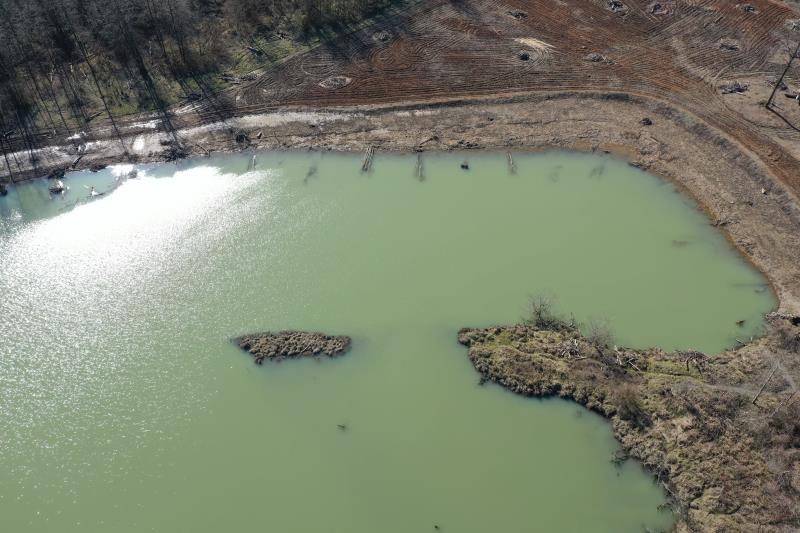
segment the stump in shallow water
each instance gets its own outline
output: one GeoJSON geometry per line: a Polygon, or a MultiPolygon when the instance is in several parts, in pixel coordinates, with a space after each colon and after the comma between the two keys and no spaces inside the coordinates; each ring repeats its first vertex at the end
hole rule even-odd
{"type": "Polygon", "coordinates": [[[243,336],[235,340],[239,347],[249,353],[253,357],[256,364],[262,364],[265,359],[274,360],[280,360],[287,358],[306,357],[324,355],[334,357],[343,354],[350,348],[352,338],[345,336],[335,336],[314,332],[290,331],[283,331],[275,333],[270,332],[243,336]]]}

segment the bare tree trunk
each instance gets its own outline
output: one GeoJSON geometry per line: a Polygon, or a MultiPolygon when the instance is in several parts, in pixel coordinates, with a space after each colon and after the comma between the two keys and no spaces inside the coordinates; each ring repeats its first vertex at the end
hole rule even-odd
{"type": "Polygon", "coordinates": [[[5,133],[6,125],[4,120],[0,116],[0,150],[2,150],[4,159],[12,182],[14,181],[14,174],[12,170],[11,164],[8,157],[8,152],[5,145],[5,133]]]}
{"type": "Polygon", "coordinates": [[[110,120],[115,133],[124,151],[128,152],[122,137],[112,114],[110,110],[105,96],[96,75],[96,73],[87,53],[83,42],[78,37],[72,29],[71,31],[72,35],[89,69],[95,86],[97,90],[106,112],[110,120]]]}
{"type": "Polygon", "coordinates": [[[64,89],[72,108],[73,117],[81,122],[85,125],[88,124],[88,119],[84,111],[82,102],[80,97],[71,81],[69,73],[64,70],[63,65],[59,65],[59,77],[62,87],[68,88],[69,92],[64,89]],[[69,98],[71,92],[72,98],[69,98]]]}
{"type": "Polygon", "coordinates": [[[755,405],[758,399],[773,376],[777,370],[778,366],[779,365],[775,365],[767,378],[752,401],[753,404],[755,405]]]}
{"type": "Polygon", "coordinates": [[[11,36],[17,56],[24,65],[29,78],[33,85],[34,91],[39,101],[41,107],[47,116],[51,126],[55,131],[56,127],[49,110],[46,105],[30,62],[20,44],[20,40],[14,25],[11,21],[6,20],[6,30],[11,36]]]}
{"type": "Polygon", "coordinates": [[[55,105],[62,122],[68,134],[72,132],[66,121],[63,113],[53,86],[52,76],[47,76],[48,83],[47,87],[49,88],[50,96],[52,100],[55,105]]]}
{"type": "Polygon", "coordinates": [[[185,68],[190,69],[190,67],[185,47],[185,43],[183,42],[183,38],[177,28],[175,18],[175,14],[172,0],[165,0],[168,7],[171,23],[173,36],[177,42],[180,55],[185,68]]]}
{"type": "MultiPolygon", "coordinates": [[[[43,112],[45,127],[49,127],[54,133],[57,129],[57,128],[38,86],[36,82],[35,84],[34,74],[28,65],[25,69],[27,76],[25,79],[25,84],[28,94],[34,95],[33,101],[35,113],[31,113],[34,117],[38,116],[40,111],[43,112]]],[[[34,120],[34,126],[37,124],[34,120]]]]}
{"type": "Polygon", "coordinates": [[[783,72],[778,80],[776,80],[775,85],[764,107],[770,108],[773,99],[785,76],[788,72],[791,66],[793,61],[797,55],[800,50],[800,41],[791,56],[783,72]]]}

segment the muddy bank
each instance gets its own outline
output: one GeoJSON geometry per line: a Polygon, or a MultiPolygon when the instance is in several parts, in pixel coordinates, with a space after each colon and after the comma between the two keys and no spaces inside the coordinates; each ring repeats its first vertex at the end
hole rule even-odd
{"type": "MultiPolygon", "coordinates": [[[[520,96],[502,99],[478,99],[422,104],[330,109],[323,111],[296,109],[235,118],[225,121],[180,130],[180,147],[167,133],[141,128],[126,138],[127,154],[117,140],[95,141],[76,146],[70,143],[41,150],[34,170],[22,155],[13,159],[22,164],[14,170],[15,179],[45,174],[55,168],[86,168],[98,163],[168,161],[179,155],[202,156],[216,151],[287,150],[333,150],[363,152],[373,146],[376,150],[376,164],[380,164],[380,151],[404,152],[415,151],[485,150],[514,151],[558,149],[610,152],[623,156],[632,164],[666,178],[698,202],[731,242],[768,277],[780,302],[780,311],[800,315],[800,212],[796,194],[772,174],[766,164],[729,137],[692,116],[658,101],[623,94],[570,93],[520,96]]],[[[8,171],[0,161],[0,175],[8,171]]]]}
{"type": "Polygon", "coordinates": [[[254,359],[255,363],[261,365],[264,360],[279,361],[286,358],[311,357],[324,355],[330,357],[334,357],[345,353],[351,347],[351,338],[346,336],[333,336],[314,332],[292,331],[283,331],[275,333],[265,333],[246,335],[234,340],[241,349],[248,352],[254,359]]]}
{"type": "Polygon", "coordinates": [[[800,529],[800,400],[793,377],[800,369],[800,319],[771,315],[768,336],[740,348],[710,357],[698,352],[665,352],[659,349],[636,350],[616,347],[602,334],[585,336],[566,324],[545,329],[531,324],[459,331],[458,341],[469,348],[469,358],[481,377],[525,396],[558,396],[572,400],[609,418],[624,453],[618,460],[627,456],[640,460],[666,487],[678,517],[677,531],[716,532],[745,531],[786,532],[800,529]]]}

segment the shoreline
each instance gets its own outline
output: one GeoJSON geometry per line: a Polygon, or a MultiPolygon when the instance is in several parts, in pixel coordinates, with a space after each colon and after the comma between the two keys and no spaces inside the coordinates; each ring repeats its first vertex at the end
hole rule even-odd
{"type": "MultiPolygon", "coordinates": [[[[766,277],[778,301],[777,312],[800,316],[800,266],[795,258],[800,257],[800,202],[796,193],[772,174],[767,164],[737,142],[689,113],[680,111],[662,101],[619,93],[588,93],[578,92],[414,103],[314,109],[287,108],[276,112],[245,116],[178,130],[183,156],[195,158],[214,154],[260,150],[303,150],[363,153],[371,146],[378,152],[400,153],[417,152],[492,151],[541,152],[549,150],[572,150],[591,153],[600,151],[624,158],[630,164],[670,182],[681,193],[689,197],[749,263],[766,277]]],[[[85,170],[93,166],[126,163],[169,162],[176,146],[166,132],[135,132],[124,138],[132,148],[126,155],[115,138],[85,143],[80,153],[74,144],[41,149],[39,169],[26,168],[14,182],[44,175],[56,169],[85,170]],[[80,155],[78,165],[71,164],[80,155]]],[[[9,170],[1,163],[0,175],[9,170]]]]}
{"type": "MultiPolygon", "coordinates": [[[[740,254],[765,276],[779,303],[770,321],[781,321],[781,327],[796,328],[793,317],[800,316],[800,209],[796,194],[780,181],[755,154],[707,124],[660,101],[628,96],[573,94],[430,104],[385,107],[289,110],[181,130],[188,156],[201,161],[204,155],[259,150],[365,152],[368,147],[387,153],[500,151],[541,153],[550,150],[609,153],[666,181],[692,201],[723,234],[740,254]]],[[[732,362],[741,370],[735,377],[721,372],[715,379],[697,375],[693,368],[684,372],[674,368],[658,375],[680,389],[685,386],[691,394],[712,390],[716,393],[692,399],[705,408],[728,388],[757,389],[766,379],[774,360],[796,375],[800,369],[800,357],[774,349],[777,328],[772,324],[765,336],[718,355],[721,365],[732,362]]],[[[77,168],[84,169],[96,164],[163,162],[171,146],[164,132],[131,134],[129,144],[145,148],[127,160],[114,139],[89,143],[77,168]]],[[[658,451],[667,438],[656,432],[646,434],[615,418],[616,410],[598,409],[609,420],[622,447],[658,477],[670,467],[658,459],[658,451]]],[[[694,521],[678,520],[676,531],[703,531],[705,516],[721,520],[748,519],[744,511],[729,505],[716,485],[693,510],[692,490],[677,499],[694,521]]],[[[557,374],[530,373],[523,377],[532,381],[567,384],[580,378],[583,361],[557,361],[557,374]]],[[[475,367],[484,376],[513,391],[530,395],[563,395],[561,386],[556,392],[517,390],[503,367],[482,368],[475,367]]],[[[774,384],[767,389],[763,407],[749,407],[740,411],[747,415],[766,417],[790,389],[773,390],[774,384]]],[[[683,465],[700,469],[707,461],[742,451],[734,439],[683,465]]],[[[585,389],[602,392],[620,379],[615,370],[585,389]]],[[[682,366],[667,355],[638,350],[636,357],[682,366]]],[[[619,375],[647,390],[641,381],[652,378],[626,369],[619,375]]],[[[492,344],[490,360],[503,362],[508,353],[492,344]]],[[[76,156],[65,151],[53,158],[53,169],[76,156]]],[[[560,358],[549,353],[542,360],[549,364],[560,358]]],[[[667,424],[682,424],[680,418],[664,418],[667,424]]],[[[589,404],[572,395],[573,400],[593,410],[589,404]]],[[[741,526],[742,522],[727,522],[725,526],[741,526]]],[[[759,476],[769,471],[759,466],[759,476]]],[[[745,490],[741,484],[729,490],[745,490]]]]}

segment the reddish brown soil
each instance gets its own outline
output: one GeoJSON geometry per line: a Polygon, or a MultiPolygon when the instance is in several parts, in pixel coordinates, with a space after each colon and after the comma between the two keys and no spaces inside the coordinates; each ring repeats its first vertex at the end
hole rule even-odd
{"type": "MultiPolygon", "coordinates": [[[[776,103],[785,120],[763,107],[771,91],[768,81],[779,75],[800,37],[792,22],[800,19],[787,4],[766,0],[624,0],[624,10],[612,13],[606,0],[425,0],[386,15],[367,29],[339,38],[263,73],[254,81],[202,102],[195,110],[176,109],[173,120],[190,153],[247,148],[306,148],[352,150],[445,150],[471,148],[512,150],[558,148],[618,151],[634,164],[669,178],[700,202],[712,220],[750,260],[770,277],[784,313],[800,315],[800,130],[800,107],[783,94],[800,88],[800,59],[786,78],[788,89],[777,92],[776,103]],[[275,115],[310,108],[337,108],[343,116],[325,119],[313,113],[277,121],[275,115]],[[720,85],[735,81],[749,85],[743,94],[721,94],[720,85]],[[546,44],[537,47],[517,39],[536,39],[546,44]],[[245,143],[235,141],[243,131],[248,136],[245,143]],[[527,17],[513,17],[512,11],[525,11],[527,17]],[[340,77],[348,82],[319,84],[340,77]],[[208,129],[189,128],[218,122],[208,129]],[[273,115],[249,116],[277,110],[273,115]]],[[[42,133],[40,143],[63,146],[42,155],[37,169],[21,158],[17,178],[72,164],[76,155],[62,136],[42,133]]],[[[136,160],[163,158],[157,134],[138,124],[141,116],[119,120],[132,147],[135,139],[157,147],[133,153],[136,160]]],[[[100,142],[84,148],[81,166],[123,158],[119,143],[100,142]]],[[[722,520],[720,531],[749,531],[768,506],[752,505],[746,521],[722,520]]],[[[785,521],[762,526],[762,530],[789,531],[795,524],[785,521]]],[[[91,135],[96,139],[111,138],[110,130],[99,123],[91,135]]],[[[797,490],[797,461],[792,462],[790,489],[797,490]]],[[[763,340],[747,348],[766,356],[763,340]]],[[[761,385],[761,373],[751,373],[748,384],[761,385]]],[[[794,352],[781,360],[787,366],[798,360],[794,352]]],[[[708,490],[710,503],[722,501],[708,490]]]]}
{"type": "MultiPolygon", "coordinates": [[[[770,91],[768,80],[781,72],[800,35],[791,25],[799,17],[784,3],[758,0],[749,3],[755,11],[744,10],[746,3],[727,0],[675,1],[624,0],[624,10],[612,13],[605,0],[430,0],[379,21],[377,25],[333,42],[283,64],[236,93],[237,113],[260,111],[266,106],[300,105],[313,107],[376,104],[531,92],[604,91],[622,92],[659,99],[690,113],[732,137],[766,163],[771,171],[796,193],[800,193],[800,162],[793,156],[800,133],[762,106],[770,91]],[[721,94],[719,84],[737,80],[746,81],[752,90],[743,94],[721,94]],[[353,79],[351,83],[339,89],[326,89],[318,83],[335,74],[353,79]],[[548,53],[540,53],[514,40],[534,37],[552,46],[548,53]],[[606,60],[594,62],[585,59],[591,53],[601,54],[606,60]],[[384,42],[372,36],[385,30],[390,37],[384,42]],[[739,49],[730,51],[720,44],[733,41],[739,49]],[[528,17],[517,18],[509,14],[514,11],[525,11],[528,17]],[[529,51],[529,61],[520,60],[520,51],[529,51]]],[[[779,91],[776,100],[785,115],[800,128],[800,108],[779,91]]],[[[800,60],[787,79],[790,90],[796,89],[800,74],[800,60]]]]}
{"type": "MultiPolygon", "coordinates": [[[[392,10],[364,29],[341,37],[269,70],[247,85],[235,87],[189,113],[175,113],[173,125],[182,128],[286,106],[323,107],[380,104],[547,92],[606,91],[626,93],[660,100],[689,113],[733,138],[767,165],[770,171],[796,194],[800,193],[800,130],[800,107],[779,91],[776,101],[789,124],[762,106],[770,91],[768,81],[779,74],[800,37],[799,15],[787,3],[765,0],[739,2],[732,0],[624,0],[622,11],[611,11],[607,0],[410,0],[404,8],[392,10]],[[737,80],[748,83],[751,90],[743,94],[721,94],[720,84],[737,80]],[[516,39],[538,39],[550,46],[545,51],[535,50],[516,39]],[[353,80],[342,87],[320,83],[337,75],[353,80]],[[600,54],[602,61],[588,61],[589,54],[600,54]]],[[[800,60],[787,77],[790,93],[800,84],[800,60]]],[[[42,145],[64,142],[43,131],[38,139],[42,145]]],[[[93,137],[109,137],[111,132],[98,121],[93,137]]],[[[129,126],[141,120],[140,116],[118,120],[129,126]]],[[[24,151],[24,143],[18,138],[11,147],[24,151]]]]}

